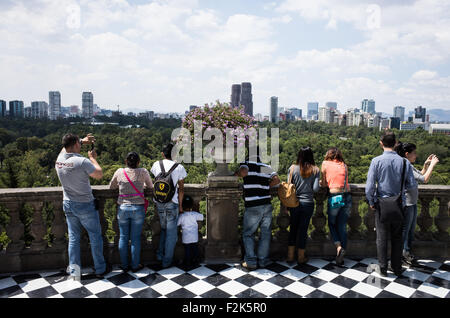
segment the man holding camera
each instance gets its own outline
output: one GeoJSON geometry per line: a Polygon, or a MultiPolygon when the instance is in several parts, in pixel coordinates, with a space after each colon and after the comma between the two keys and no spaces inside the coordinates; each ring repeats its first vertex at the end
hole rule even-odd
{"type": "Polygon", "coordinates": [[[65,213],[68,227],[69,239],[68,253],[69,255],[69,273],[73,279],[79,280],[81,273],[81,261],[80,244],[82,228],[85,228],[89,236],[96,277],[101,278],[109,271],[103,255],[103,245],[102,232],[100,224],[98,212],[96,209],[89,178],[101,179],[103,175],[102,169],[96,161],[97,155],[93,147],[95,140],[93,134],[88,134],[85,138],[81,139],[77,136],[73,134],[66,134],[62,140],[63,148],[57,159],[55,166],[58,176],[63,188],[63,209],[65,213]],[[92,144],[92,149],[88,153],[89,159],[80,155],[82,144],[92,144]]]}

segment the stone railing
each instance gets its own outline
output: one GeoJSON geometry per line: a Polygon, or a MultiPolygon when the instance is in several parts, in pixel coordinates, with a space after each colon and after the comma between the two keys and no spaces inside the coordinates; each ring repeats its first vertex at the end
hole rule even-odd
{"type": "MultiPolygon", "coordinates": [[[[33,188],[29,189],[0,189],[0,208],[10,216],[3,230],[0,224],[0,234],[4,229],[9,239],[6,249],[0,246],[0,272],[7,273],[46,269],[64,268],[68,264],[67,245],[67,227],[62,209],[62,188],[33,188]],[[30,224],[24,221],[24,205],[31,209],[30,224]],[[53,218],[43,217],[49,205],[53,207],[53,218]],[[33,238],[25,240],[26,231],[33,238]],[[52,238],[50,244],[49,233],[52,238]]],[[[239,261],[243,253],[240,234],[238,229],[242,221],[239,211],[239,205],[242,199],[242,188],[236,177],[211,177],[206,184],[185,184],[185,193],[193,197],[195,202],[206,200],[206,236],[200,239],[200,251],[206,262],[239,261]]],[[[423,257],[449,258],[450,254],[449,223],[450,186],[439,186],[425,185],[419,187],[420,210],[417,222],[418,226],[414,243],[414,254],[423,257]],[[430,213],[430,204],[435,197],[438,201],[438,212],[434,217],[430,213]]],[[[348,256],[376,257],[374,213],[368,211],[365,201],[365,185],[351,185],[353,205],[348,224],[348,256]]],[[[115,203],[107,203],[107,199],[115,201],[118,195],[117,190],[111,190],[106,186],[93,186],[93,194],[97,200],[104,241],[104,255],[109,263],[119,264],[118,244],[119,236],[118,224],[114,212],[106,217],[106,205],[110,206],[109,210],[116,211],[115,203]]],[[[312,256],[332,257],[335,253],[335,249],[327,234],[326,203],[326,192],[322,190],[315,195],[316,205],[312,221],[313,228],[307,246],[308,254],[312,256]]],[[[142,262],[147,263],[156,261],[155,252],[159,243],[160,224],[157,215],[152,208],[151,216],[146,219],[142,237],[142,262]],[[151,233],[151,237],[144,234],[151,233]]],[[[271,247],[271,258],[283,260],[286,254],[289,222],[289,213],[282,205],[273,225],[274,231],[271,247]]],[[[92,264],[88,239],[85,233],[81,245],[83,267],[92,264]]],[[[180,238],[175,251],[175,259],[179,260],[184,256],[180,238]]],[[[276,188],[272,194],[276,196],[276,188]]]]}

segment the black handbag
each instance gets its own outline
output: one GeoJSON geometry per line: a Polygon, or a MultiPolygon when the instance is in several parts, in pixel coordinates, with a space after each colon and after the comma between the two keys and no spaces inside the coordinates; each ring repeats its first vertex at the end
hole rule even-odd
{"type": "Polygon", "coordinates": [[[404,181],[406,166],[406,159],[404,159],[401,183],[401,190],[399,195],[391,197],[382,198],[378,198],[378,208],[380,220],[381,223],[394,222],[402,222],[404,217],[404,210],[402,202],[402,196],[404,181]]]}

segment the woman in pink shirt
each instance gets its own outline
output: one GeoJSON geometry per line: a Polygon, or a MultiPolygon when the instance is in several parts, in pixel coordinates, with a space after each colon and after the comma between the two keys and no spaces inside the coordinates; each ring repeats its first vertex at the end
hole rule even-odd
{"type": "Polygon", "coordinates": [[[348,169],[343,159],[341,151],[338,148],[334,147],[328,150],[323,161],[321,171],[321,181],[320,183],[322,187],[328,187],[328,224],[331,236],[336,247],[337,252],[336,261],[336,265],[343,265],[345,252],[347,245],[347,221],[351,211],[352,200],[348,180],[348,169]]]}

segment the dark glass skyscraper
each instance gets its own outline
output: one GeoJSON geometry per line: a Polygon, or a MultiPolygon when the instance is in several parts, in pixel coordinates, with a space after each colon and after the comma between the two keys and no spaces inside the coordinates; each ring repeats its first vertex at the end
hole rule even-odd
{"type": "Polygon", "coordinates": [[[426,115],[426,108],[425,108],[421,106],[417,106],[419,107],[415,108],[415,117],[413,118],[419,119],[417,118],[421,118],[423,123],[424,121],[425,123],[426,115]]]}
{"type": "Polygon", "coordinates": [[[232,84],[231,102],[231,104],[230,102],[232,108],[236,108],[239,107],[240,103],[241,91],[241,85],[239,84],[234,84],[233,86],[232,84]]]}
{"type": "Polygon", "coordinates": [[[0,117],[5,117],[6,115],[6,101],[2,100],[0,100],[0,117]]]}
{"type": "Polygon", "coordinates": [[[9,107],[10,111],[9,113],[11,117],[24,117],[24,105],[23,101],[10,101],[9,103],[9,107]]]}
{"type": "Polygon", "coordinates": [[[317,102],[308,102],[307,105],[307,118],[309,119],[313,119],[313,116],[318,116],[318,109],[319,103],[317,102]]]}
{"type": "Polygon", "coordinates": [[[253,116],[253,109],[252,92],[251,94],[252,87],[251,83],[247,82],[243,82],[241,86],[241,93],[240,104],[244,106],[244,110],[247,115],[253,116]]]}

